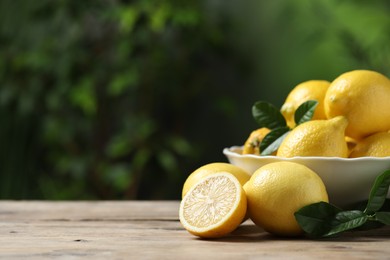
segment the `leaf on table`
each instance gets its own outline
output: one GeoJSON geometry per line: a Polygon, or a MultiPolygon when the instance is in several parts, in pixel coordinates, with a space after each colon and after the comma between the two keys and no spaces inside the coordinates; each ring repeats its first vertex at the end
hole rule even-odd
{"type": "Polygon", "coordinates": [[[376,220],[386,225],[390,225],[390,212],[386,212],[378,211],[380,212],[376,212],[375,216],[375,220],[376,220]]]}
{"type": "Polygon", "coordinates": [[[324,202],[318,202],[304,207],[299,210],[294,214],[297,221],[300,226],[309,236],[314,237],[320,237],[329,232],[332,228],[331,224],[334,216],[342,210],[328,203],[324,202]]]}
{"type": "Polygon", "coordinates": [[[350,211],[342,211],[336,214],[331,224],[331,229],[323,236],[331,236],[341,232],[353,229],[362,226],[368,220],[368,216],[363,212],[358,210],[354,210],[350,211]]]}
{"type": "Polygon", "coordinates": [[[386,200],[386,196],[387,196],[390,184],[390,170],[387,170],[376,178],[373,186],[371,190],[366,208],[364,212],[370,215],[381,209],[381,208],[384,204],[386,200]]]}

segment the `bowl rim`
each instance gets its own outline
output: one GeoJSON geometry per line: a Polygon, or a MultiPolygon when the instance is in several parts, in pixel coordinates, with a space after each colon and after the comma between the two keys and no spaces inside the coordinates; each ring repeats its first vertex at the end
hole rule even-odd
{"type": "Polygon", "coordinates": [[[240,146],[236,145],[235,146],[227,147],[223,149],[223,153],[225,156],[229,156],[238,158],[242,158],[265,159],[275,159],[288,161],[291,160],[311,160],[334,161],[343,161],[347,162],[366,161],[385,161],[390,160],[390,156],[384,157],[371,157],[373,156],[367,157],[348,158],[336,157],[331,157],[309,156],[297,156],[289,158],[280,157],[272,155],[261,156],[253,154],[246,154],[244,155],[237,152],[237,150],[242,150],[244,146],[240,146]]]}

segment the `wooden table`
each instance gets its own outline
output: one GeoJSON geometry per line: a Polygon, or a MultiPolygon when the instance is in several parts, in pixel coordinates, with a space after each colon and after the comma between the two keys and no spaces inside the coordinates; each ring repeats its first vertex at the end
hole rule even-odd
{"type": "Polygon", "coordinates": [[[266,233],[248,220],[229,236],[219,240],[203,240],[191,235],[183,229],[178,219],[178,212],[179,202],[175,201],[70,202],[10,201],[0,201],[0,259],[187,259],[296,259],[390,259],[390,228],[386,227],[369,231],[362,231],[346,233],[342,236],[337,238],[317,241],[301,238],[292,239],[276,237],[266,233]]]}

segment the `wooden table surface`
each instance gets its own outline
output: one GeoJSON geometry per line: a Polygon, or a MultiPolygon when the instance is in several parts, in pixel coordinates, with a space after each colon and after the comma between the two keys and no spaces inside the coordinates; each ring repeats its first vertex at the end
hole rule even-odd
{"type": "Polygon", "coordinates": [[[337,238],[322,240],[310,240],[305,238],[293,239],[276,237],[268,234],[256,226],[249,220],[244,223],[233,233],[227,237],[215,240],[203,240],[193,236],[183,229],[178,218],[179,201],[133,201],[67,202],[21,201],[0,201],[0,259],[188,259],[332,259],[390,259],[390,228],[386,227],[369,231],[348,232],[337,238]]]}

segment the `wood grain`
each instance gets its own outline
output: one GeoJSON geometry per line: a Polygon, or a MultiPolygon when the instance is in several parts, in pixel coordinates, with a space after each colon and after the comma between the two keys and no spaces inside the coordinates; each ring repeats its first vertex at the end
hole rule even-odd
{"type": "Polygon", "coordinates": [[[249,219],[228,237],[216,240],[202,240],[191,235],[182,228],[178,219],[179,201],[134,201],[66,202],[13,201],[0,201],[0,259],[209,259],[319,259],[390,259],[390,228],[386,227],[368,231],[349,232],[337,238],[322,240],[311,240],[303,238],[282,238],[273,236],[256,227],[249,219]]]}

